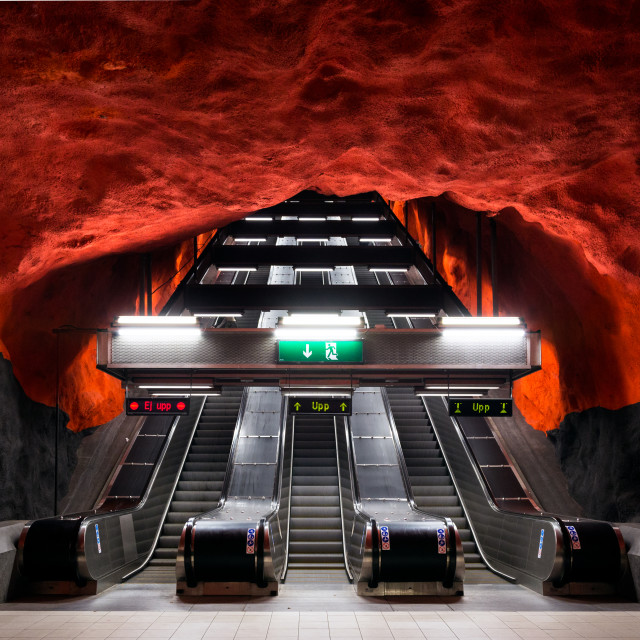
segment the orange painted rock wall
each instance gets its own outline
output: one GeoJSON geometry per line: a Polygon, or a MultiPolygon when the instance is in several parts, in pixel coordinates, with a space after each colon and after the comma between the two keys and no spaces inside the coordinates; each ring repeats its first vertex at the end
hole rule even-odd
{"type": "MultiPolygon", "coordinates": [[[[4,3],[0,7],[0,249],[0,338],[24,387],[36,399],[51,403],[53,354],[50,329],[66,322],[88,327],[107,324],[116,313],[135,310],[137,266],[132,254],[173,246],[310,187],[343,195],[375,189],[395,202],[442,195],[461,206],[498,215],[514,264],[502,265],[501,274],[515,270],[512,288],[501,287],[505,310],[526,314],[531,326],[545,331],[546,370],[518,386],[519,403],[538,427],[548,429],[566,410],[600,404],[610,407],[637,399],[636,310],[640,267],[640,117],[640,4],[632,0],[517,0],[507,3],[471,0],[346,3],[337,0],[223,1],[186,2],[4,3]]],[[[90,373],[90,345],[66,346],[65,375],[78,380],[65,403],[76,429],[112,416],[120,392],[113,381],[99,382],[90,373]],[[79,418],[82,379],[96,396],[79,418]],[[100,396],[109,410],[98,409],[100,396]]],[[[474,244],[461,233],[444,248],[440,264],[463,298],[474,290],[464,251],[474,244]]]]}
{"type": "MultiPolygon", "coordinates": [[[[594,406],[616,409],[640,401],[640,342],[635,338],[640,330],[640,318],[637,312],[640,301],[640,278],[630,275],[622,282],[611,275],[600,273],[587,258],[583,247],[572,239],[547,232],[540,224],[527,222],[515,208],[505,208],[494,215],[497,228],[497,288],[500,315],[523,315],[530,329],[543,331],[542,370],[515,383],[514,394],[517,404],[530,424],[541,430],[555,429],[567,413],[584,410],[594,406]]],[[[473,315],[477,312],[476,245],[476,213],[457,204],[446,197],[391,203],[398,217],[406,220],[409,229],[429,255],[432,203],[437,207],[437,268],[473,315]]],[[[488,217],[483,222],[483,315],[491,315],[493,301],[490,276],[490,242],[488,217]]]]}

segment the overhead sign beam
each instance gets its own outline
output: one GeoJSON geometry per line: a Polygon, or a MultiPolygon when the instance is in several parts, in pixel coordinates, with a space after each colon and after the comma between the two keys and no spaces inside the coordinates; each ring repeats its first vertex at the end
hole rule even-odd
{"type": "Polygon", "coordinates": [[[306,361],[304,351],[314,356],[315,347],[311,341],[295,347],[301,352],[294,354],[291,362],[280,362],[278,342],[271,329],[214,329],[197,334],[192,338],[163,338],[157,335],[139,336],[118,335],[115,331],[98,332],[98,367],[120,379],[129,380],[155,379],[159,377],[192,379],[195,375],[212,377],[220,384],[230,381],[249,383],[254,381],[266,384],[278,384],[282,381],[299,384],[306,380],[311,386],[321,380],[357,381],[379,385],[395,384],[403,381],[418,384],[427,378],[449,380],[454,376],[477,380],[484,377],[506,381],[519,378],[540,368],[540,333],[529,333],[516,338],[502,338],[500,332],[485,334],[477,339],[462,338],[459,342],[434,330],[409,329],[405,330],[379,329],[361,331],[362,361],[356,363],[353,355],[344,361],[327,358],[326,342],[321,343],[319,352],[324,359],[320,362],[306,361]]]}
{"type": "Polygon", "coordinates": [[[331,296],[327,295],[327,288],[322,286],[271,285],[268,286],[250,285],[237,286],[217,284],[215,285],[192,285],[185,288],[185,306],[193,314],[227,310],[252,309],[267,311],[273,309],[304,310],[327,310],[358,309],[362,311],[373,309],[404,311],[420,311],[436,313],[443,307],[443,287],[432,285],[416,286],[412,285],[343,287],[337,286],[331,288],[331,296]]]}

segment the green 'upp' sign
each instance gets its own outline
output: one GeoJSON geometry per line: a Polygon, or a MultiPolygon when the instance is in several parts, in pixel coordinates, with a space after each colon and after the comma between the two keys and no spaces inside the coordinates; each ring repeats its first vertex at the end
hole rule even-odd
{"type": "Polygon", "coordinates": [[[279,341],[278,346],[278,361],[282,363],[304,363],[308,362],[329,364],[336,363],[363,363],[363,346],[362,341],[353,341],[279,341]]]}

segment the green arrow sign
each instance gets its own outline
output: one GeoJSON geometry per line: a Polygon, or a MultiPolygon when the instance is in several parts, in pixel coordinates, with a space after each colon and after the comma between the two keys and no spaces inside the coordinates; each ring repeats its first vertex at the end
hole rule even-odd
{"type": "Polygon", "coordinates": [[[323,414],[324,415],[341,415],[350,416],[352,412],[352,402],[351,398],[340,398],[322,397],[321,396],[309,398],[289,398],[289,413],[296,415],[323,414]]]}
{"type": "Polygon", "coordinates": [[[363,363],[363,348],[362,341],[353,341],[279,341],[278,346],[278,361],[290,363],[305,363],[309,362],[329,364],[338,363],[363,363]]]}

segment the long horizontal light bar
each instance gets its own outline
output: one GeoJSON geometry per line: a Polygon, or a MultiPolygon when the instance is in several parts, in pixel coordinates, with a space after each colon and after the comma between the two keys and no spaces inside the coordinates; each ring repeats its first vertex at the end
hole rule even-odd
{"type": "Polygon", "coordinates": [[[245,218],[245,220],[250,221],[257,221],[264,222],[271,221],[274,219],[271,217],[247,217],[249,218],[245,218]]]}
{"type": "Polygon", "coordinates": [[[437,390],[465,390],[469,391],[478,390],[492,390],[499,389],[499,386],[477,385],[479,386],[466,386],[452,385],[448,386],[444,385],[428,385],[426,389],[437,390]]]}
{"type": "Polygon", "coordinates": [[[296,267],[294,270],[297,272],[333,272],[334,270],[333,268],[325,267],[320,268],[308,267],[296,267]]]}
{"type": "Polygon", "coordinates": [[[352,391],[350,390],[341,391],[336,389],[319,389],[315,391],[299,391],[289,389],[285,390],[282,390],[282,395],[286,396],[301,397],[352,397],[352,391]]]}
{"type": "Polygon", "coordinates": [[[325,328],[321,327],[310,327],[306,328],[276,328],[275,335],[278,340],[307,340],[311,341],[316,340],[336,341],[347,340],[354,340],[358,334],[356,329],[337,328],[329,327],[325,328]]]}
{"type": "Polygon", "coordinates": [[[234,239],[237,242],[266,242],[266,238],[262,237],[258,238],[249,238],[239,237],[234,239]]]}
{"type": "Polygon", "coordinates": [[[196,325],[198,322],[194,316],[120,316],[116,318],[116,323],[120,325],[176,325],[196,325]]]}
{"type": "Polygon", "coordinates": [[[342,316],[331,314],[308,314],[293,314],[281,318],[282,325],[297,326],[321,325],[334,326],[360,326],[362,321],[360,316],[342,316]]]}
{"type": "Polygon", "coordinates": [[[297,238],[297,242],[328,242],[328,238],[297,238]]]}
{"type": "MultiPolygon", "coordinates": [[[[427,391],[417,390],[414,392],[416,396],[437,397],[441,397],[448,394],[438,393],[429,392],[427,391]]],[[[485,394],[479,393],[456,393],[455,396],[458,397],[480,397],[485,394]]]]}
{"type": "Polygon", "coordinates": [[[257,267],[220,267],[219,266],[218,271],[223,272],[253,272],[257,271],[257,267]]]}
{"type": "Polygon", "coordinates": [[[352,218],[352,221],[361,222],[378,222],[380,218],[374,217],[355,217],[357,218],[352,218]]]}
{"type": "Polygon", "coordinates": [[[444,338],[452,340],[468,341],[483,340],[493,340],[500,339],[504,340],[515,339],[519,339],[525,335],[525,330],[518,328],[485,328],[483,329],[450,327],[444,330],[442,334],[444,338]]]}
{"type": "Polygon", "coordinates": [[[219,311],[221,312],[203,313],[195,313],[194,316],[197,317],[213,318],[222,317],[234,318],[241,317],[244,315],[242,312],[231,312],[219,311]]]}
{"type": "Polygon", "coordinates": [[[390,267],[384,268],[386,267],[376,267],[374,268],[369,268],[370,273],[371,272],[383,272],[402,273],[406,273],[408,270],[408,268],[390,267]]]}
{"type": "Polygon", "coordinates": [[[122,336],[137,337],[137,338],[188,339],[196,338],[202,335],[200,328],[182,327],[118,327],[118,334],[122,336]]]}
{"type": "Polygon", "coordinates": [[[385,316],[392,318],[396,317],[403,318],[434,318],[436,313],[412,312],[387,312],[385,316]]]}
{"type": "Polygon", "coordinates": [[[387,237],[383,238],[360,238],[359,241],[362,242],[391,242],[391,238],[387,237]]]}
{"type": "Polygon", "coordinates": [[[154,397],[174,397],[178,396],[185,397],[196,397],[217,396],[221,396],[221,391],[216,391],[215,389],[207,393],[175,393],[171,394],[165,393],[152,393],[151,396],[154,397]]]}
{"type": "Polygon", "coordinates": [[[196,384],[192,385],[186,384],[180,384],[176,385],[168,384],[155,384],[143,385],[141,384],[137,386],[141,389],[212,389],[214,385],[200,385],[196,384]]]}
{"type": "Polygon", "coordinates": [[[522,321],[520,317],[479,316],[475,317],[455,316],[443,316],[440,320],[442,326],[455,327],[459,326],[463,327],[502,326],[522,326],[522,321]]]}

